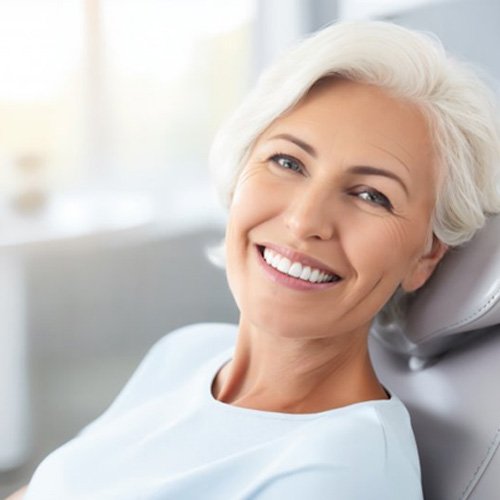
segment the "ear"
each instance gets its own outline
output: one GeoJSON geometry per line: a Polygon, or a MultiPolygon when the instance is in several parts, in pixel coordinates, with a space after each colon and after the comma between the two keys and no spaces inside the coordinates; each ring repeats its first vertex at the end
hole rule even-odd
{"type": "Polygon", "coordinates": [[[431,249],[418,260],[401,283],[403,290],[407,292],[411,292],[416,290],[425,284],[434,271],[436,267],[445,254],[449,247],[446,245],[433,234],[431,249]]]}

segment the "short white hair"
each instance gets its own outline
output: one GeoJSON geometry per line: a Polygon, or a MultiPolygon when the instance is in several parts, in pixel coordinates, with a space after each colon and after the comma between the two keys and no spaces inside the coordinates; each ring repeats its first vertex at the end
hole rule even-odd
{"type": "Polygon", "coordinates": [[[471,67],[448,56],[437,38],[390,23],[377,21],[332,24],[302,41],[276,61],[259,79],[256,86],[216,135],[210,154],[210,167],[219,193],[225,205],[229,207],[238,177],[258,137],[278,118],[293,108],[319,80],[328,77],[336,77],[377,86],[396,96],[416,103],[428,119],[433,134],[440,170],[444,177],[436,202],[432,224],[434,234],[447,245],[456,246],[468,241],[484,223],[488,214],[500,212],[500,199],[498,187],[498,174],[500,166],[500,144],[496,100],[491,92],[471,67]]]}

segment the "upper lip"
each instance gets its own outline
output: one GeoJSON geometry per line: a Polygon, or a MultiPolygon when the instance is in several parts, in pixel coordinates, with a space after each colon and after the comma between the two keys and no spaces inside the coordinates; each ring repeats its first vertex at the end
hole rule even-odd
{"type": "Polygon", "coordinates": [[[286,247],[271,243],[264,243],[257,245],[259,246],[268,248],[274,251],[287,258],[293,262],[298,262],[302,264],[319,270],[329,274],[341,277],[337,272],[329,267],[319,260],[296,251],[287,247],[286,247]]]}

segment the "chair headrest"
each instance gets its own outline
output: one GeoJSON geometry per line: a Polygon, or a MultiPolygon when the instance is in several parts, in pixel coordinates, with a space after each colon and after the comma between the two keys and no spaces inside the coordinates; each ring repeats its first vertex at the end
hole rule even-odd
{"type": "Polygon", "coordinates": [[[478,231],[472,240],[463,246],[449,250],[431,278],[422,289],[415,293],[409,304],[405,317],[405,326],[397,323],[385,323],[376,318],[371,333],[389,347],[403,354],[425,358],[437,356],[473,335],[477,335],[500,322],[500,214],[489,217],[484,227],[478,231]]]}

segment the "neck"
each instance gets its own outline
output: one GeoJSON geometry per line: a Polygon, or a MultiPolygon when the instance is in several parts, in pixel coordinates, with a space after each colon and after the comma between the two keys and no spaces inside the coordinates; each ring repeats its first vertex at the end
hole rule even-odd
{"type": "Polygon", "coordinates": [[[387,395],[377,379],[370,361],[367,345],[368,326],[363,332],[352,332],[348,335],[332,336],[325,338],[289,338],[272,334],[241,322],[234,357],[219,373],[214,381],[213,394],[218,400],[232,405],[256,409],[289,413],[314,413],[372,399],[387,399],[387,395]]]}

